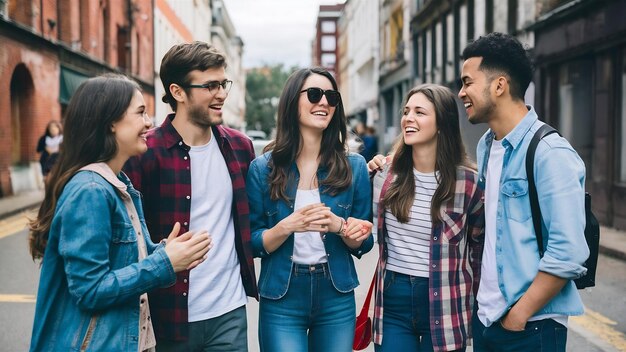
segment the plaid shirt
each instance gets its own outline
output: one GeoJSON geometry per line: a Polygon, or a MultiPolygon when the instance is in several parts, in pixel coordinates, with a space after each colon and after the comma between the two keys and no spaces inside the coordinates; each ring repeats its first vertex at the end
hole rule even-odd
{"type": "MultiPolygon", "coordinates": [[[[148,151],[140,156],[131,158],[125,166],[124,170],[136,188],[142,192],[145,218],[152,239],[155,243],[168,236],[175,222],[181,222],[181,235],[189,230],[191,199],[190,147],[186,145],[172,124],[175,115],[171,114],[165,120],[161,126],[150,131],[147,138],[148,151]]],[[[233,191],[233,201],[232,208],[235,231],[235,242],[243,285],[248,296],[258,298],[251,243],[248,200],[245,185],[249,164],[255,158],[251,140],[237,130],[215,125],[212,130],[228,168],[233,191]]],[[[178,272],[175,286],[155,290],[149,293],[150,307],[157,339],[184,341],[188,338],[188,310],[189,270],[178,272]]]]}
{"type": "MultiPolygon", "coordinates": [[[[430,327],[434,351],[444,351],[460,349],[466,346],[466,341],[471,335],[470,325],[472,312],[480,278],[480,262],[484,240],[484,223],[483,190],[478,187],[478,177],[476,172],[465,168],[458,168],[454,199],[441,206],[442,221],[433,223],[432,234],[430,242],[429,278],[430,314],[430,327]]],[[[378,277],[376,285],[374,320],[374,342],[381,345],[383,338],[383,295],[386,265],[388,256],[386,239],[387,233],[384,221],[384,209],[378,206],[378,238],[380,254],[377,269],[378,277]]],[[[379,177],[378,183],[374,179],[375,195],[381,194],[375,201],[383,199],[395,176],[387,166],[384,171],[374,177],[379,177]]]]}

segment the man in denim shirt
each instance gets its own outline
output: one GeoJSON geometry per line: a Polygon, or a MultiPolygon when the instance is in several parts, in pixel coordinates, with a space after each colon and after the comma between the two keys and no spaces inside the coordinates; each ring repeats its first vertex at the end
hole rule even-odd
{"type": "Polygon", "coordinates": [[[586,270],[582,265],[590,254],[584,238],[585,218],[584,198],[585,166],[575,151],[565,139],[555,134],[548,135],[538,144],[534,164],[534,175],[526,175],[525,166],[526,151],[535,132],[543,125],[532,107],[524,104],[524,94],[532,78],[532,66],[521,43],[511,35],[492,33],[478,39],[467,46],[463,52],[462,87],[459,93],[471,123],[487,123],[490,127],[477,146],[479,181],[485,185],[486,236],[482,262],[480,286],[477,297],[478,309],[474,322],[475,351],[565,351],[568,315],[583,315],[583,304],[572,280],[584,275],[586,270]],[[528,177],[535,177],[542,217],[545,254],[540,258],[533,226],[528,189],[528,177]]]}

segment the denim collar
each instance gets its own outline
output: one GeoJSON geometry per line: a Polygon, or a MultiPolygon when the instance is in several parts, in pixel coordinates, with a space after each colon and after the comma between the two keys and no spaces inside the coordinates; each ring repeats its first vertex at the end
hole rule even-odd
{"type": "MultiPolygon", "coordinates": [[[[538,117],[532,105],[525,105],[528,109],[527,113],[521,121],[515,126],[513,130],[508,133],[502,140],[503,146],[507,147],[509,146],[515,149],[519,146],[530,129],[533,125],[538,119],[538,117]]],[[[492,141],[495,137],[495,133],[490,129],[485,137],[485,142],[486,140],[488,146],[490,146],[492,141]]]]}
{"type": "Polygon", "coordinates": [[[114,174],[113,170],[109,166],[109,165],[103,162],[94,163],[84,166],[78,171],[92,171],[98,174],[114,187],[123,198],[130,198],[128,191],[128,185],[130,182],[127,176],[122,172],[120,172],[119,176],[114,174]]]}

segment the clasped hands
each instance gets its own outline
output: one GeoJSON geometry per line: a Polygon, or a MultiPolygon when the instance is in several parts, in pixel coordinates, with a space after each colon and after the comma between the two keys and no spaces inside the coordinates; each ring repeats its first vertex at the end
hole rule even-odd
{"type": "Polygon", "coordinates": [[[291,214],[280,222],[280,226],[288,233],[313,231],[322,233],[331,232],[341,236],[346,240],[360,242],[368,238],[373,226],[371,222],[350,217],[346,221],[333,213],[330,208],[321,203],[317,203],[308,205],[299,209],[291,214]]]}

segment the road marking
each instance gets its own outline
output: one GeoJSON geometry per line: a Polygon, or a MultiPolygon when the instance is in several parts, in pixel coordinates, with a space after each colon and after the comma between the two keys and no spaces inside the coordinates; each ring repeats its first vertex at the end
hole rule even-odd
{"type": "Polygon", "coordinates": [[[20,232],[26,228],[29,222],[29,218],[34,218],[36,214],[31,211],[26,211],[1,220],[0,221],[0,238],[2,238],[10,236],[20,232]]]}
{"type": "Polygon", "coordinates": [[[585,314],[581,316],[570,317],[570,326],[572,330],[586,338],[590,342],[594,344],[601,349],[605,351],[626,351],[626,337],[623,333],[612,328],[618,323],[610,319],[597,312],[585,307],[585,314]]]}
{"type": "Polygon", "coordinates": [[[34,295],[12,294],[0,294],[0,302],[19,303],[32,303],[36,302],[36,298],[34,295]]]}

